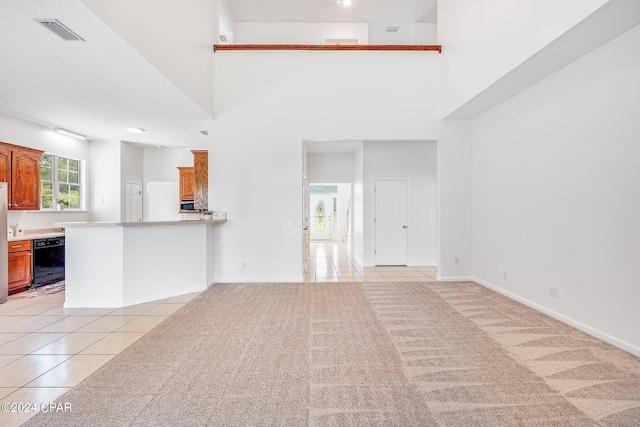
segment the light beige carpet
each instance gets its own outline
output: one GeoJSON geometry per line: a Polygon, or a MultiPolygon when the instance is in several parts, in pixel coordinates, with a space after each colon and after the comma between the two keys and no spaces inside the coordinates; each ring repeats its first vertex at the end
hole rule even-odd
{"type": "Polygon", "coordinates": [[[40,414],[26,423],[30,426],[351,426],[616,426],[640,426],[640,359],[639,359],[473,283],[404,283],[221,284],[213,286],[57,401],[72,403],[72,413],[40,414]]]}

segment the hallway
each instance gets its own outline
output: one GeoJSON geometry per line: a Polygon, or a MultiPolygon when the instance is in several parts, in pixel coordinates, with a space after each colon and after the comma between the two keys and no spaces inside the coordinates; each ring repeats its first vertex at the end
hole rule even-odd
{"type": "Polygon", "coordinates": [[[304,278],[304,282],[388,282],[409,281],[413,282],[426,281],[436,281],[437,267],[420,267],[390,266],[368,267],[361,268],[357,267],[345,244],[337,241],[311,241],[310,256],[304,278]]]}

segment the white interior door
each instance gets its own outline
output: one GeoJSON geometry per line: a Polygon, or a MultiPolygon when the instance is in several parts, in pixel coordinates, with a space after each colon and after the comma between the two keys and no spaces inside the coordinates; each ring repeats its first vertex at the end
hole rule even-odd
{"type": "Polygon", "coordinates": [[[333,199],[331,195],[325,194],[312,194],[310,197],[310,236],[312,240],[330,240],[332,236],[332,205],[333,199]]]}
{"type": "Polygon", "coordinates": [[[378,180],[374,181],[375,201],[375,265],[407,265],[408,255],[408,232],[407,209],[407,180],[378,180]]]}
{"type": "Polygon", "coordinates": [[[126,182],[126,222],[138,222],[142,221],[142,197],[141,184],[134,182],[126,182]]]}

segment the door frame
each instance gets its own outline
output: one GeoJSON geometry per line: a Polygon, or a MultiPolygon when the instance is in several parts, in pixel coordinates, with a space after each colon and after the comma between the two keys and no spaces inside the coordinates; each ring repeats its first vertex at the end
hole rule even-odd
{"type": "Polygon", "coordinates": [[[376,219],[377,209],[376,196],[377,198],[376,185],[376,181],[404,181],[406,184],[406,216],[407,226],[406,253],[405,266],[409,266],[410,253],[409,255],[411,230],[410,223],[411,223],[410,212],[410,178],[406,177],[393,177],[387,178],[379,177],[375,177],[371,179],[372,185],[372,197],[373,201],[371,215],[371,220],[373,225],[372,230],[373,253],[372,256],[374,266],[377,266],[377,241],[376,237],[377,233],[377,228],[376,219]]]}
{"type": "Polygon", "coordinates": [[[310,232],[309,209],[310,203],[309,184],[305,172],[302,173],[302,187],[303,209],[302,227],[303,233],[303,275],[306,275],[308,261],[311,257],[310,250],[310,232]]]}

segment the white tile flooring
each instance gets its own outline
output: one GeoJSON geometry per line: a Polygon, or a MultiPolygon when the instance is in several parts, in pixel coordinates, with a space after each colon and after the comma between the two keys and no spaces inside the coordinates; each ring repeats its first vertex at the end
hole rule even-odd
{"type": "MultiPolygon", "coordinates": [[[[198,295],[194,293],[182,296],[119,309],[88,308],[82,309],[63,309],[64,293],[28,298],[10,296],[7,302],[0,306],[0,403],[34,403],[37,410],[44,403],[52,402],[92,373],[198,295]]],[[[19,425],[35,414],[31,412],[6,412],[0,409],[0,426],[6,427],[19,425]]]]}
{"type": "MultiPolygon", "coordinates": [[[[64,293],[28,298],[11,296],[7,302],[0,305],[0,403],[34,403],[37,410],[42,403],[52,402],[91,374],[198,295],[194,293],[182,296],[119,309],[105,308],[63,309],[64,293]]],[[[308,262],[305,282],[353,282],[434,281],[438,270],[434,267],[356,267],[342,242],[312,242],[311,247],[311,256],[308,262]]],[[[32,412],[5,412],[0,409],[0,427],[17,426],[33,416],[32,412]]]]}
{"type": "Polygon", "coordinates": [[[312,241],[310,245],[310,255],[305,273],[305,282],[381,282],[414,281],[436,281],[437,267],[414,267],[396,266],[362,267],[356,265],[351,254],[347,250],[346,245],[341,242],[331,241],[312,241]]]}

